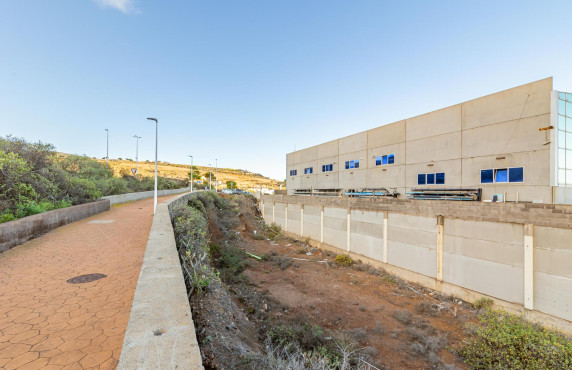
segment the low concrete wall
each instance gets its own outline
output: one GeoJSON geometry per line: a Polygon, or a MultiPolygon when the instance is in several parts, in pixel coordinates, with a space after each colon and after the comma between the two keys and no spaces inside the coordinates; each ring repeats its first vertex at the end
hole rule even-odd
{"type": "Polygon", "coordinates": [[[566,205],[498,204],[432,201],[321,198],[298,196],[265,196],[261,200],[260,208],[266,221],[279,224],[288,235],[300,238],[310,238],[313,245],[353,256],[384,268],[400,277],[467,300],[474,300],[483,296],[490,297],[513,313],[520,313],[532,320],[542,322],[572,334],[572,237],[572,208],[566,205]]]}
{"type": "MultiPolygon", "coordinates": [[[[108,199],[112,205],[117,204],[140,200],[143,199],[150,198],[154,196],[154,191],[146,191],[144,192],[140,192],[112,195],[103,197],[103,199],[108,199]]],[[[188,192],[190,191],[190,187],[188,188],[174,189],[164,190],[160,190],[157,192],[159,196],[178,194],[188,192]]]]}
{"type": "Polygon", "coordinates": [[[83,219],[110,209],[110,204],[109,200],[100,200],[93,202],[49,211],[1,224],[0,225],[0,253],[25,242],[34,237],[52,230],[60,226],[83,219]]]}
{"type": "Polygon", "coordinates": [[[159,204],[155,214],[136,290],[119,362],[118,369],[203,369],[201,356],[196,336],[182,271],[176,246],[170,215],[170,209],[174,204],[188,200],[189,194],[185,194],[176,198],[159,204]]]}

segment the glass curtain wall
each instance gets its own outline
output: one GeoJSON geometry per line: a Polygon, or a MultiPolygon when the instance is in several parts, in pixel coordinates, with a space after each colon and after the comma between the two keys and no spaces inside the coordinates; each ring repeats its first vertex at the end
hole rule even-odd
{"type": "Polygon", "coordinates": [[[557,142],[558,150],[558,184],[572,186],[572,93],[558,92],[557,142]]]}

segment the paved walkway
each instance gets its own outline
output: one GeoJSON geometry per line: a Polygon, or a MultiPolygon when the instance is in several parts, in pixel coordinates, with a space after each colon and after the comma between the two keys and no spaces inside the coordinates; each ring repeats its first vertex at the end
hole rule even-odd
{"type": "MultiPolygon", "coordinates": [[[[152,221],[153,198],[127,204],[114,206],[108,211],[59,228],[27,243],[0,254],[0,369],[65,369],[98,368],[112,369],[117,366],[128,321],[132,302],[152,221]],[[97,281],[75,284],[67,283],[68,279],[81,275],[95,273],[108,275],[97,281]]],[[[162,201],[174,196],[158,198],[162,201]]]]}

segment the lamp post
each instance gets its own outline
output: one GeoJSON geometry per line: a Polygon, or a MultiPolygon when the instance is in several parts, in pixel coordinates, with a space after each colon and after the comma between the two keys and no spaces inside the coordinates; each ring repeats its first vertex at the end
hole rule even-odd
{"type": "Polygon", "coordinates": [[[189,155],[187,156],[191,158],[191,194],[193,191],[193,183],[194,179],[193,174],[193,156],[191,155],[189,155]]]}
{"type": "Polygon", "coordinates": [[[218,159],[215,159],[215,192],[218,192],[218,159]]]}
{"type": "Polygon", "coordinates": [[[106,147],[106,163],[108,167],[109,165],[109,129],[105,129],[106,133],[107,144],[106,147]]]}
{"type": "Polygon", "coordinates": [[[209,168],[209,190],[212,190],[212,168],[211,164],[208,164],[209,168]]]}
{"type": "Polygon", "coordinates": [[[136,166],[135,177],[137,180],[138,174],[138,141],[141,137],[134,135],[133,138],[136,138],[136,166]]]}
{"type": "Polygon", "coordinates": [[[147,118],[148,120],[155,121],[156,125],[156,135],[155,156],[155,169],[154,188],[154,214],[155,214],[157,206],[157,161],[158,141],[158,120],[155,118],[147,118]]]}

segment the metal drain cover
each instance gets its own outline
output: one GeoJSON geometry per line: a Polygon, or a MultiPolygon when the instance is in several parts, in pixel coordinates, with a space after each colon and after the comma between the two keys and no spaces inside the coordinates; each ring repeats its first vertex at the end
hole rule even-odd
{"type": "Polygon", "coordinates": [[[106,277],[108,276],[103,274],[97,273],[93,273],[95,274],[89,274],[77,276],[68,280],[67,279],[67,283],[73,284],[77,284],[86,283],[98,280],[106,277]]]}

